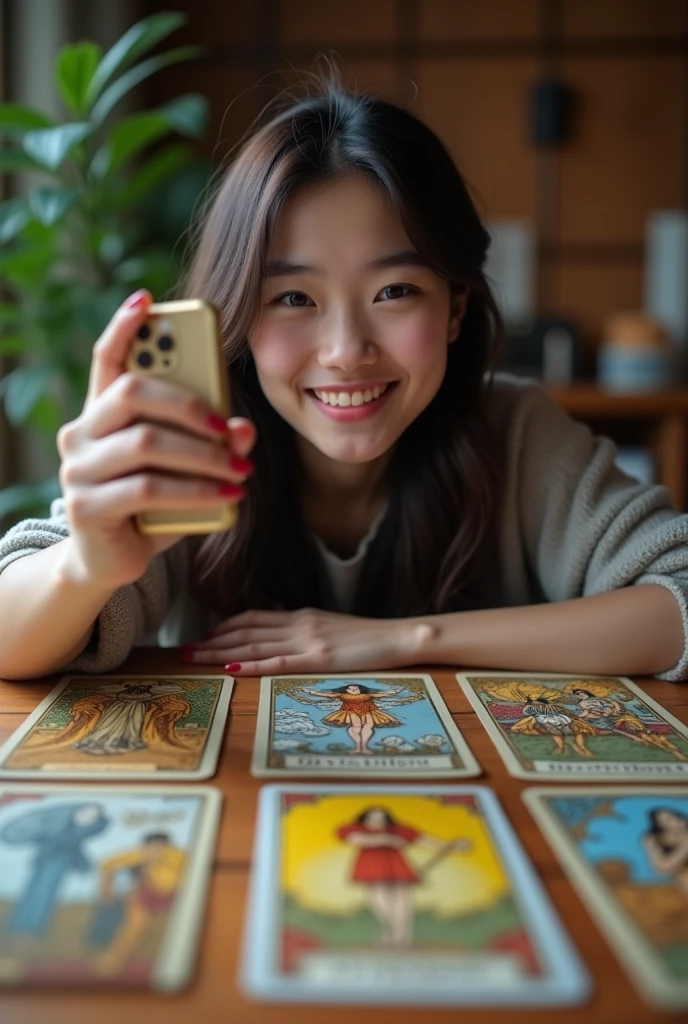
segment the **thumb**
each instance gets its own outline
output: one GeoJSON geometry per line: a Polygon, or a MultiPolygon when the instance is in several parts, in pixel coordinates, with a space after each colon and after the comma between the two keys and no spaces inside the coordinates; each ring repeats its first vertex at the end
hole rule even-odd
{"type": "Polygon", "coordinates": [[[105,330],[94,346],[93,351],[87,398],[87,402],[96,398],[112,384],[126,369],[126,360],[134,335],[145,320],[152,301],[151,293],[141,289],[128,298],[115,314],[105,330]]]}

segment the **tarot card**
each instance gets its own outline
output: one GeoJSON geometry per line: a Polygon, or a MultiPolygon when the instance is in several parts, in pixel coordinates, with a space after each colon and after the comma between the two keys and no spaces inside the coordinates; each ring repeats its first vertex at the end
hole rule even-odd
{"type": "Polygon", "coordinates": [[[688,787],[579,787],[527,789],[522,795],[595,920],[641,993],[651,1003],[665,1009],[688,1008],[688,787]]]}
{"type": "Polygon", "coordinates": [[[190,676],[145,677],[137,676],[69,676],[58,685],[0,749],[0,779],[98,779],[127,780],[151,778],[170,780],[207,779],[215,773],[234,681],[228,677],[190,676]]]}
{"type": "Polygon", "coordinates": [[[260,701],[251,773],[258,776],[287,776],[310,775],[338,777],[470,777],[480,774],[480,768],[453,721],[431,677],[421,674],[380,673],[373,675],[311,675],[264,677],[261,682],[260,701]]]}
{"type": "Polygon", "coordinates": [[[109,986],[175,991],[190,981],[199,937],[220,812],[221,793],[209,787],[37,785],[0,783],[0,986],[36,989],[45,986],[109,986]]]}
{"type": "Polygon", "coordinates": [[[595,779],[633,781],[688,781],[688,728],[670,714],[632,682],[625,678],[536,673],[474,672],[456,675],[460,684],[493,741],[510,774],[518,778],[575,781],[595,779]]]}
{"type": "Polygon", "coordinates": [[[407,1005],[569,1005],[583,1001],[588,991],[589,979],[493,793],[483,787],[372,785],[270,785],[261,790],[253,876],[242,967],[242,984],[252,995],[267,1001],[407,1005]]]}

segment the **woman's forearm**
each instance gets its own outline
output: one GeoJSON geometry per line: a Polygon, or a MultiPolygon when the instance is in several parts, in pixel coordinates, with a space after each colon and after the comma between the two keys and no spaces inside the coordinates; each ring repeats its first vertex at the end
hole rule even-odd
{"type": "Polygon", "coordinates": [[[86,646],[91,636],[95,620],[111,595],[113,590],[81,581],[71,566],[69,538],[43,550],[21,558],[10,564],[0,575],[0,677],[7,679],[26,679],[51,673],[68,665],[86,646]]]}
{"type": "Polygon", "coordinates": [[[684,642],[681,613],[674,595],[664,586],[648,584],[628,587],[600,595],[553,603],[444,614],[416,620],[414,662],[450,664],[491,669],[606,674],[649,675],[672,669],[682,657],[684,642]]]}

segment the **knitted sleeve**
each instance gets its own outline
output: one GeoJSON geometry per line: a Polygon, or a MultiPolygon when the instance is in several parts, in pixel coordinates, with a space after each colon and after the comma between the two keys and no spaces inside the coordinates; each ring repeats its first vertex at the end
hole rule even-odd
{"type": "MultiPolygon", "coordinates": [[[[182,542],[165,553],[154,558],[144,576],[134,583],[121,588],[113,594],[99,615],[91,642],[68,668],[86,672],[99,672],[110,671],[122,664],[135,644],[148,634],[155,634],[163,621],[170,601],[170,595],[180,584],[186,573],[186,548],[182,542]]],[[[69,532],[62,498],[52,502],[50,518],[44,519],[28,519],[14,526],[0,540],[0,572],[17,559],[44,549],[67,537],[69,532]]]]}
{"type": "Polygon", "coordinates": [[[519,517],[529,565],[546,599],[555,601],[607,592],[631,584],[659,584],[669,589],[678,602],[684,626],[684,654],[677,665],[656,677],[673,681],[688,679],[688,516],[674,510],[667,488],[640,484],[622,472],[615,463],[617,448],[611,439],[597,436],[585,425],[575,422],[538,386],[529,387],[512,424],[512,457],[517,459],[519,517]]]}

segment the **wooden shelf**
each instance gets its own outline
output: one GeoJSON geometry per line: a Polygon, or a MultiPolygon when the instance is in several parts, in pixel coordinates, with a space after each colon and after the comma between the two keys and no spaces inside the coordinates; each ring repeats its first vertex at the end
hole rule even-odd
{"type": "Polygon", "coordinates": [[[674,504],[680,510],[685,510],[688,497],[687,481],[688,465],[688,387],[675,387],[645,393],[619,394],[602,390],[593,383],[582,383],[566,388],[546,388],[552,396],[572,417],[588,422],[593,428],[598,421],[636,421],[643,435],[643,442],[653,451],[657,464],[659,482],[670,490],[674,504]]]}

